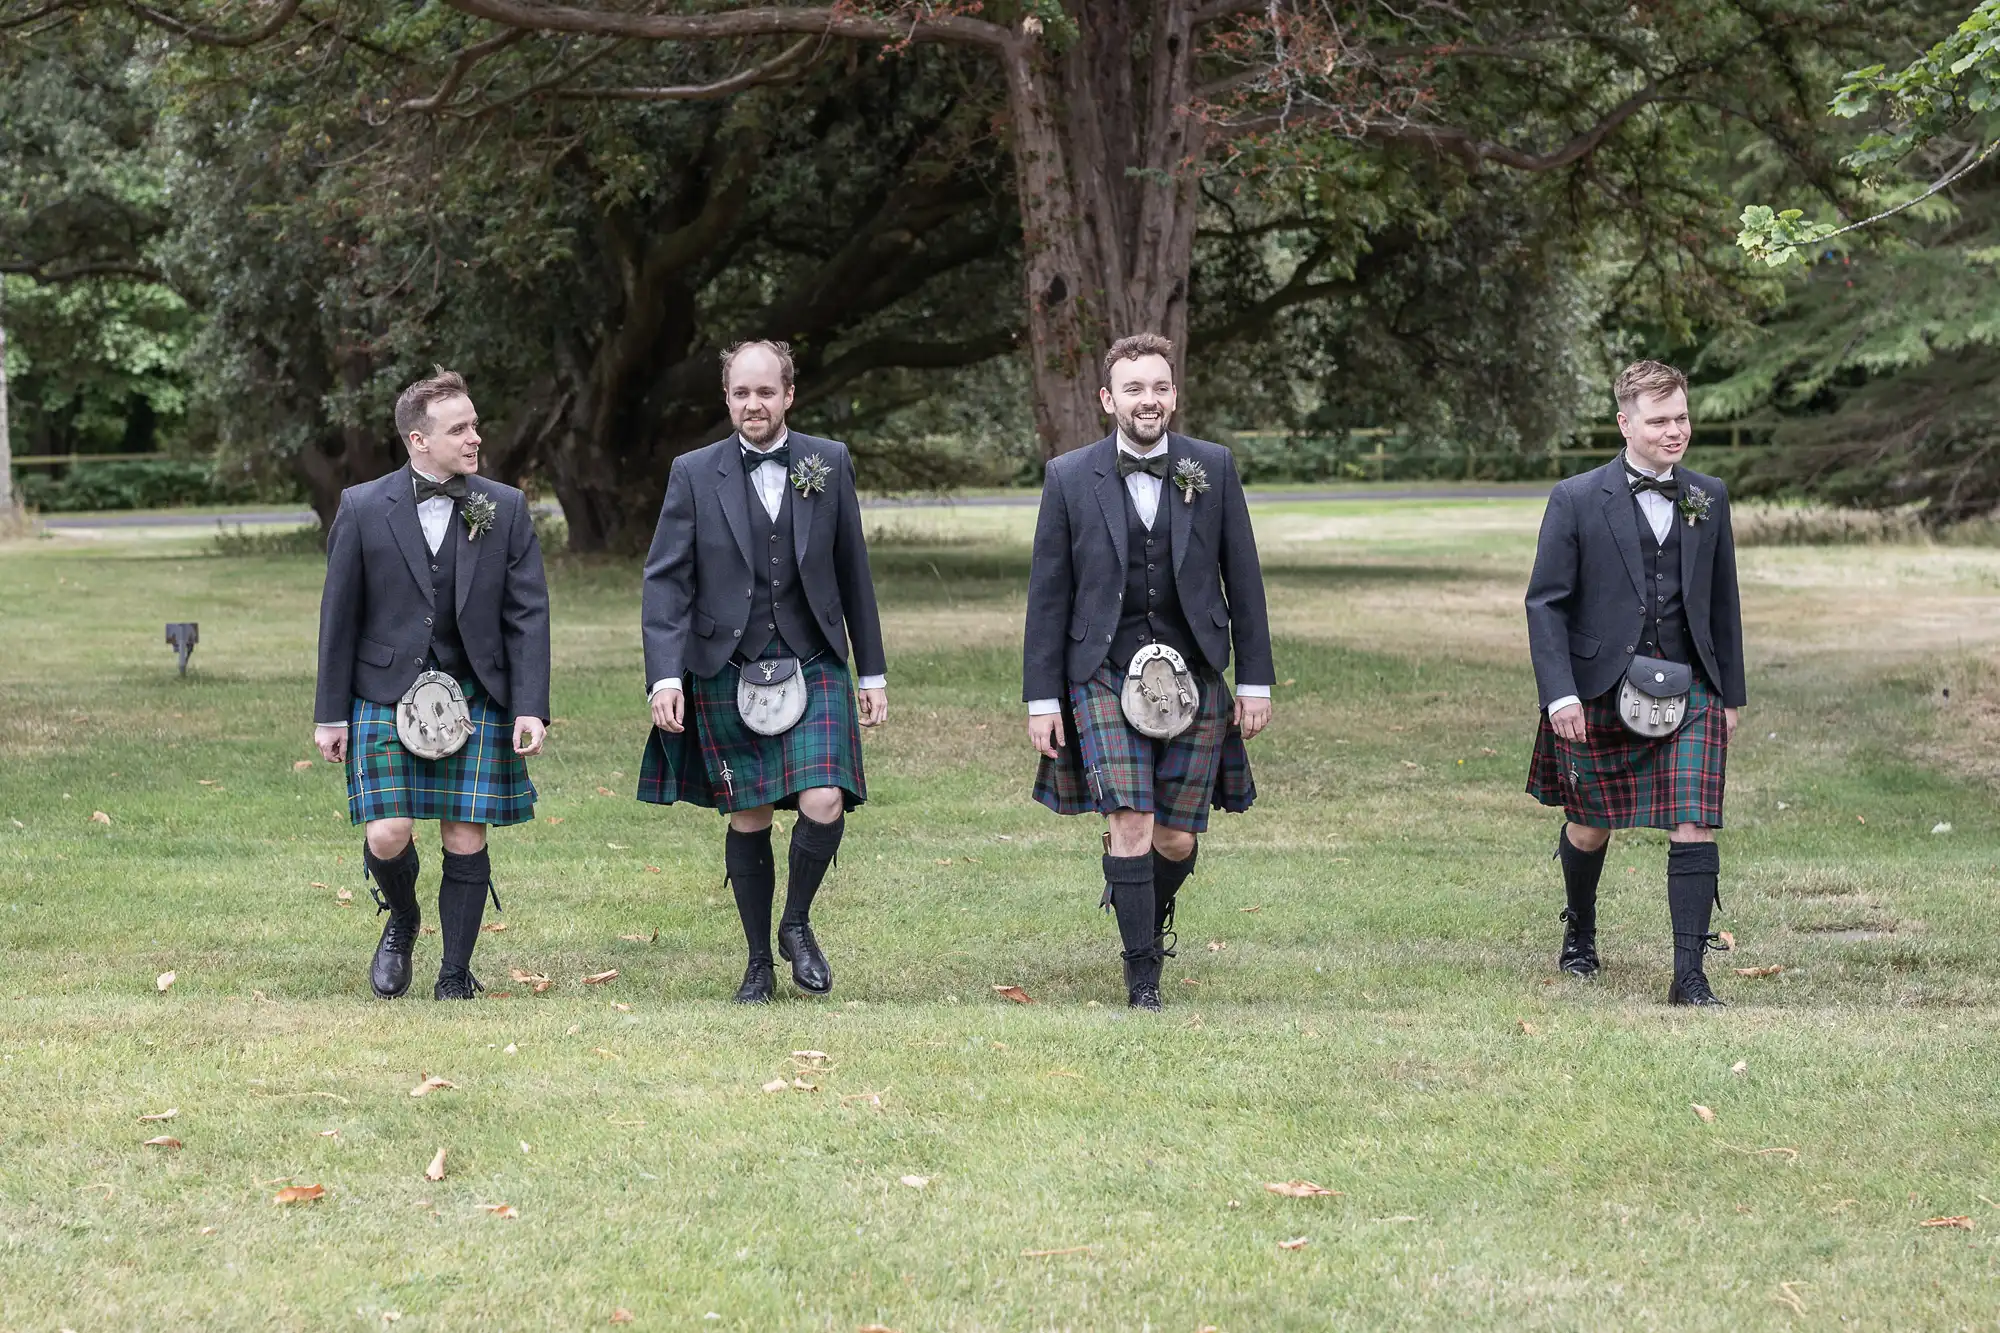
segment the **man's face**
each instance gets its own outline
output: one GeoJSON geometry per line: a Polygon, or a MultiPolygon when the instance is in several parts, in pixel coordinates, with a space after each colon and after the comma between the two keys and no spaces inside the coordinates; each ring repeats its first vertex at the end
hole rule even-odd
{"type": "Polygon", "coordinates": [[[481,441],[477,428],[477,412],[468,396],[458,395],[434,401],[429,408],[429,431],[412,431],[407,441],[412,463],[422,471],[442,479],[455,475],[477,474],[481,441]]]}
{"type": "Polygon", "coordinates": [[[1100,402],[1104,411],[1114,416],[1120,429],[1133,444],[1149,448],[1157,443],[1165,432],[1176,407],[1176,390],[1171,366],[1163,356],[1154,354],[1115,363],[1111,369],[1109,386],[1100,390],[1100,402]]]}
{"type": "Polygon", "coordinates": [[[726,400],[732,424],[747,444],[761,448],[774,440],[784,425],[786,412],[793,401],[793,389],[782,382],[782,367],[776,355],[764,347],[752,347],[738,353],[730,364],[727,381],[726,400]]]}
{"type": "Polygon", "coordinates": [[[1690,437],[1690,424],[1685,391],[1676,389],[1663,394],[1640,394],[1629,410],[1621,411],[1617,418],[1630,459],[1641,467],[1657,473],[1678,464],[1686,451],[1690,437]]]}

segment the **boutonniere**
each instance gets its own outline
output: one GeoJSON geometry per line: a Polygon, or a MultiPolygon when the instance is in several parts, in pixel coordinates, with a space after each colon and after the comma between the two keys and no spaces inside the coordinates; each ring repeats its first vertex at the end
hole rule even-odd
{"type": "Polygon", "coordinates": [[[1198,461],[1183,458],[1175,465],[1172,480],[1181,491],[1184,503],[1191,504],[1196,494],[1207,492],[1211,487],[1204,467],[1198,461]]]}
{"type": "Polygon", "coordinates": [[[497,507],[491,497],[482,493],[475,492],[467,495],[460,505],[460,511],[468,532],[468,540],[475,541],[491,528],[497,517],[497,507]]]}
{"type": "Polygon", "coordinates": [[[792,469],[789,480],[791,485],[802,496],[809,497],[824,490],[831,475],[830,467],[819,454],[815,453],[798,461],[792,469]]]}
{"type": "Polygon", "coordinates": [[[1678,503],[1678,509],[1685,522],[1693,525],[1707,518],[1713,506],[1713,498],[1697,486],[1689,485],[1684,488],[1678,503]]]}

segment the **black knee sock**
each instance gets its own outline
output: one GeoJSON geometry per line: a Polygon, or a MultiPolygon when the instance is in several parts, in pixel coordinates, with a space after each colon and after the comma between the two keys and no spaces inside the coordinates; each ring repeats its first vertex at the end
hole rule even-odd
{"type": "Polygon", "coordinates": [[[1562,865],[1565,886],[1567,920],[1580,932],[1594,932],[1597,892],[1609,846],[1608,842],[1593,852],[1586,852],[1576,847],[1569,839],[1566,824],[1559,836],[1558,855],[1562,865]]]}
{"type": "Polygon", "coordinates": [[[1124,857],[1105,854],[1102,859],[1107,888],[1106,895],[1116,916],[1125,956],[1131,958],[1149,952],[1156,942],[1154,873],[1152,855],[1149,851],[1137,856],[1124,857]]]}
{"type": "Polygon", "coordinates": [[[364,845],[364,866],[374,886],[372,893],[380,909],[407,920],[419,920],[421,915],[416,893],[416,885],[420,872],[419,856],[413,841],[397,856],[386,861],[379,858],[364,845]]]}
{"type": "Polygon", "coordinates": [[[836,855],[844,833],[844,814],[838,815],[830,822],[820,823],[801,813],[793,828],[789,847],[787,893],[782,923],[792,925],[807,923],[812,903],[836,855]]]}
{"type": "Polygon", "coordinates": [[[1155,893],[1155,935],[1163,935],[1173,922],[1176,896],[1194,870],[1199,852],[1198,842],[1186,858],[1177,861],[1163,856],[1156,848],[1152,853],[1153,878],[1155,893]]]}
{"type": "Polygon", "coordinates": [[[444,869],[439,891],[439,921],[442,939],[441,972],[447,974],[467,970],[476,945],[487,897],[491,889],[490,858],[484,847],[473,853],[443,852],[444,869]]]}
{"type": "Polygon", "coordinates": [[[1703,956],[1710,939],[1711,909],[1719,903],[1719,849],[1714,842],[1670,841],[1668,857],[1668,900],[1675,947],[1674,969],[1676,977],[1703,970],[1703,956]]]}
{"type": "Polygon", "coordinates": [[[771,917],[775,888],[775,871],[770,826],[753,832],[740,832],[732,827],[726,833],[725,866],[745,935],[751,961],[772,962],[771,917]]]}

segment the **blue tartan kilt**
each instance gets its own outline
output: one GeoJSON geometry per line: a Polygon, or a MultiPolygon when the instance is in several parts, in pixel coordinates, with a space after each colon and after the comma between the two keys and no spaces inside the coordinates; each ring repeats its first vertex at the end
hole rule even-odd
{"type": "Polygon", "coordinates": [[[405,749],[398,738],[394,707],[355,697],[350,714],[347,772],[351,823],[358,824],[391,817],[507,826],[532,820],[536,796],[524,758],[513,751],[512,722],[472,678],[460,680],[474,729],[464,746],[453,755],[435,761],[418,758],[405,749]]]}
{"type": "Polygon", "coordinates": [[[809,700],[801,720],[780,736],[763,736],[744,725],[735,703],[741,668],[732,661],[714,676],[690,678],[681,734],[652,729],[641,761],[637,799],[654,804],[690,803],[727,813],[769,805],[795,811],[801,791],[825,786],[842,789],[844,809],[851,811],[866,801],[858,711],[848,667],[830,656],[821,656],[802,665],[809,700]]]}

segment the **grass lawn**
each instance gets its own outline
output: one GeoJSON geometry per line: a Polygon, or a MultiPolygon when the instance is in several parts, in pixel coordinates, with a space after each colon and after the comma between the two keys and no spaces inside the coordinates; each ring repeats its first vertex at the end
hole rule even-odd
{"type": "MultiPolygon", "coordinates": [[[[1724,1013],[1669,1010],[1663,838],[1621,834],[1607,865],[1601,982],[1559,980],[1555,819],[1520,792],[1535,716],[1520,610],[1539,502],[1264,504],[1255,509],[1279,632],[1277,722],[1252,748],[1262,798],[1249,816],[1219,819],[1188,889],[1162,1017],[1125,1011],[1112,924],[1097,912],[1097,825],[1035,807],[1017,687],[1029,510],[870,511],[891,655],[891,724],[868,742],[870,792],[815,916],[839,980],[833,998],[732,1008],[742,943],[720,872],[721,821],[631,800],[644,731],[635,565],[557,564],[554,726],[536,823],[493,836],[505,929],[482,938],[483,1003],[431,1003],[437,937],[419,942],[417,997],[383,1005],[365,982],[375,931],[339,771],[307,760],[319,561],[214,557],[204,535],[102,544],[56,536],[0,552],[0,1329],[588,1328],[628,1310],[635,1328],[893,1330],[1428,1328],[1990,1328],[2000,1321],[2000,922],[1993,913],[1995,682],[1983,663],[2000,640],[2000,550],[1920,547],[1754,548],[1744,552],[1752,701],[1731,769],[1721,917],[1739,949],[1714,967],[1724,1013]],[[160,634],[166,620],[199,620],[203,639],[183,680],[160,634]],[[1299,1177],[1342,1193],[1295,1200],[1263,1187],[1299,1177]],[[325,1198],[281,1207],[275,1193],[309,1183],[325,1198]],[[507,978],[514,969],[555,979],[545,994],[507,978]],[[412,1098],[427,1075],[456,1087],[412,1098]]],[[[426,897],[440,862],[425,829],[426,897]]]]}

